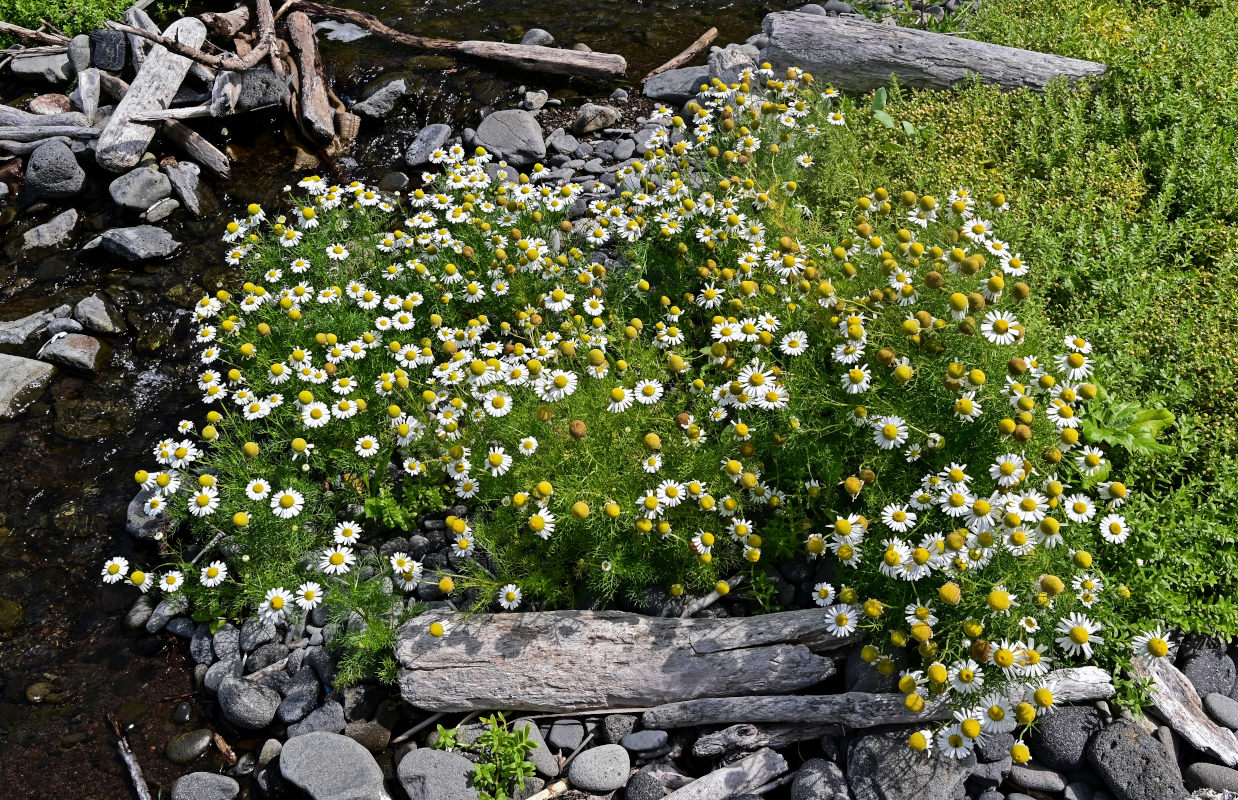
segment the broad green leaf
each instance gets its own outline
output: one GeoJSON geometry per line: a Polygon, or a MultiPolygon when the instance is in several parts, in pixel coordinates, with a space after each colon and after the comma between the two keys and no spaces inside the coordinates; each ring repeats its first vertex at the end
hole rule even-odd
{"type": "Polygon", "coordinates": [[[886,104],[887,96],[886,88],[880,88],[875,93],[872,102],[872,108],[874,112],[878,112],[882,110],[886,104]]]}
{"type": "Polygon", "coordinates": [[[919,132],[915,126],[904,119],[901,123],[904,133],[908,136],[914,138],[918,136],[919,132]]]}
{"type": "Polygon", "coordinates": [[[879,152],[893,153],[902,152],[905,148],[897,143],[891,141],[883,144],[878,147],[879,152]]]}
{"type": "Polygon", "coordinates": [[[875,119],[885,127],[889,129],[894,129],[894,119],[887,113],[878,109],[873,115],[875,119]]]}

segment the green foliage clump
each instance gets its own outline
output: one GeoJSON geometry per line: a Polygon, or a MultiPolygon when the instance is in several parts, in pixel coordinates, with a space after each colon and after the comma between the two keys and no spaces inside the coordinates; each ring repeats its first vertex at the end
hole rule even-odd
{"type": "Polygon", "coordinates": [[[38,29],[44,20],[70,36],[85,33],[101,28],[106,21],[119,19],[132,3],[127,0],[0,0],[0,20],[32,29],[38,29]]]}
{"type": "Polygon", "coordinates": [[[471,785],[479,791],[480,800],[508,800],[512,789],[523,789],[525,779],[533,776],[535,768],[527,759],[528,754],[539,745],[530,739],[527,726],[510,730],[503,714],[497,713],[481,719],[486,728],[475,741],[469,743],[461,742],[458,737],[458,728],[448,730],[441,725],[437,726],[438,736],[434,744],[435,749],[452,750],[465,750],[477,753],[480,757],[474,766],[470,779],[471,785]]]}

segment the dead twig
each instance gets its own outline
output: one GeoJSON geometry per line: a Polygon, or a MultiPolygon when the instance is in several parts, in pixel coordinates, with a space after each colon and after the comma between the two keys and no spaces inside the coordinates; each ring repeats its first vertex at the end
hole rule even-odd
{"type": "Polygon", "coordinates": [[[435,723],[440,719],[445,716],[446,712],[436,712],[426,719],[418,723],[395,738],[390,740],[389,747],[393,747],[409,739],[417,733],[435,723]]]}
{"type": "Polygon", "coordinates": [[[217,731],[213,731],[212,736],[214,744],[226,761],[231,765],[236,763],[238,759],[234,751],[217,731]]]}
{"type": "Polygon", "coordinates": [[[269,0],[257,0],[259,37],[257,45],[244,56],[229,55],[219,56],[209,55],[201,50],[164,37],[163,35],[113,21],[107,23],[109,28],[148,40],[164,47],[171,52],[217,70],[224,70],[242,72],[256,65],[264,59],[271,50],[275,42],[274,16],[269,0]]]}
{"type": "MultiPolygon", "coordinates": [[[[703,597],[693,601],[686,606],[680,616],[681,619],[689,618],[715,603],[723,596],[716,591],[713,591],[703,597]]],[[[744,579],[744,575],[736,575],[727,580],[728,586],[733,589],[743,583],[744,579]]]]}
{"type": "Polygon", "coordinates": [[[143,775],[141,768],[133,751],[127,741],[114,714],[108,713],[107,718],[114,733],[117,738],[117,748],[128,771],[138,800],[153,800],[143,775]]]}
{"type": "Polygon", "coordinates": [[[25,44],[44,45],[67,45],[70,40],[66,36],[28,29],[8,22],[0,21],[0,35],[12,36],[25,44]]]}
{"type": "Polygon", "coordinates": [[[712,27],[681,52],[663,64],[650,71],[642,80],[642,84],[658,74],[686,65],[707,49],[717,36],[719,31],[716,27],[712,27]]]}

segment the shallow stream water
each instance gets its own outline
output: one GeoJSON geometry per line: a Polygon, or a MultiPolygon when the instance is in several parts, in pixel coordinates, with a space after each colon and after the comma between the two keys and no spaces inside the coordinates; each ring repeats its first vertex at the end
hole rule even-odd
{"type": "MultiPolygon", "coordinates": [[[[150,561],[157,553],[136,549],[124,530],[125,508],[134,491],[132,473],[151,464],[150,448],[182,418],[201,419],[190,389],[190,306],[203,292],[230,284],[219,233],[227,219],[252,201],[273,209],[284,185],[294,181],[293,152],[279,114],[256,114],[196,127],[215,143],[226,143],[237,163],[232,182],[204,181],[213,211],[200,221],[178,213],[168,227],[185,246],[167,263],[135,268],[73,251],[33,260],[15,254],[23,230],[62,209],[54,208],[14,219],[0,211],[0,320],[13,319],[102,291],[123,311],[127,331],[104,339],[112,350],[104,368],[94,376],[61,372],[40,400],[15,421],[0,422],[0,782],[12,798],[124,798],[133,797],[104,716],[119,713],[153,790],[167,793],[175,777],[190,769],[164,760],[162,748],[170,736],[199,726],[171,722],[175,703],[194,699],[187,647],[168,638],[126,634],[119,621],[135,597],[128,589],[102,586],[97,575],[102,561],[113,553],[150,561]]],[[[458,131],[483,105],[515,105],[520,85],[544,87],[563,98],[605,97],[614,86],[628,86],[713,26],[719,27],[718,44],[743,40],[758,30],[763,14],[792,4],[751,0],[602,0],[371,2],[346,3],[374,14],[397,29],[430,36],[518,41],[525,27],[545,27],[565,46],[578,42],[628,58],[630,82],[605,86],[546,81],[528,74],[509,74],[414,52],[374,37],[346,43],[320,39],[324,62],[337,95],[350,102],[379,76],[399,71],[410,81],[413,95],[398,114],[382,123],[363,123],[362,136],[351,155],[340,160],[334,178],[374,182],[394,168],[417,127],[446,120],[458,131]]],[[[85,220],[76,245],[112,225],[135,224],[116,215],[97,174],[92,194],[75,203],[85,220]]],[[[0,77],[0,100],[10,102],[43,87],[6,85],[0,77]]],[[[165,144],[157,145],[155,155],[177,154],[165,144]]],[[[224,5],[194,3],[190,13],[224,5]]],[[[193,769],[213,769],[204,758],[193,769]]]]}

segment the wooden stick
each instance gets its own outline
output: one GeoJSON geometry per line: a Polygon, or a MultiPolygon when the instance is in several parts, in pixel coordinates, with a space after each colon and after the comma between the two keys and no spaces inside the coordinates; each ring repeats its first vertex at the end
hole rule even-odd
{"type": "MultiPolygon", "coordinates": [[[[195,160],[221,178],[226,179],[230,177],[230,159],[202,136],[181,122],[174,120],[166,120],[161,123],[160,132],[175,143],[195,160]]],[[[101,71],[100,79],[103,90],[116,99],[122,98],[129,89],[129,85],[122,80],[101,71]]]]}
{"type": "Polygon", "coordinates": [[[4,126],[21,127],[59,125],[89,127],[88,120],[84,114],[77,112],[66,112],[49,115],[43,115],[35,114],[5,105],[0,105],[0,125],[4,126]]]}
{"type": "Polygon", "coordinates": [[[66,45],[70,40],[65,36],[37,31],[0,20],[0,34],[11,36],[26,44],[49,45],[66,45]]]}
{"type": "Polygon", "coordinates": [[[267,54],[273,46],[275,37],[274,26],[274,17],[269,0],[257,0],[260,39],[258,43],[249,53],[242,57],[233,55],[221,56],[208,55],[199,49],[129,25],[108,21],[108,27],[131,34],[161,45],[171,52],[217,70],[226,70],[242,72],[258,64],[267,54]]]}
{"type": "Polygon", "coordinates": [[[250,14],[248,7],[243,5],[228,12],[204,12],[198,16],[212,32],[227,38],[233,38],[249,24],[250,14]]]}
{"type": "Polygon", "coordinates": [[[779,748],[802,741],[820,738],[827,735],[840,736],[844,730],[842,725],[801,723],[773,724],[758,725],[743,723],[701,736],[693,745],[692,752],[697,757],[714,757],[738,750],[754,750],[761,747],[779,748]]]}
{"type": "Polygon", "coordinates": [[[435,723],[440,719],[445,716],[446,712],[436,712],[426,719],[418,723],[389,742],[389,746],[393,747],[405,741],[424,729],[435,723]]]}
{"type": "Polygon", "coordinates": [[[312,22],[305,13],[296,10],[287,17],[287,27],[296,60],[300,84],[298,93],[299,111],[298,119],[303,130],[309,138],[324,146],[335,140],[334,114],[328,96],[324,70],[318,51],[312,22]]]}
{"type": "Polygon", "coordinates": [[[287,665],[288,656],[262,669],[243,677],[251,681],[256,681],[267,675],[282,671],[287,665]]]}
{"type": "Polygon", "coordinates": [[[82,138],[92,138],[100,136],[99,128],[65,125],[47,125],[45,126],[28,126],[18,127],[4,126],[0,127],[0,140],[8,140],[20,142],[29,142],[47,138],[61,137],[82,138]]]}
{"type": "Polygon", "coordinates": [[[0,152],[6,152],[14,156],[21,157],[25,157],[29,155],[44,144],[53,141],[61,141],[69,145],[71,141],[68,137],[60,136],[43,139],[39,139],[28,142],[22,142],[7,140],[0,140],[0,152]]]}
{"type": "Polygon", "coordinates": [[[530,800],[551,800],[551,798],[559,797],[567,792],[569,787],[566,780],[561,780],[546,787],[541,791],[527,799],[530,800]]]}
{"type": "Polygon", "coordinates": [[[117,719],[114,714],[109,714],[107,718],[117,739],[117,748],[128,771],[136,793],[138,800],[153,800],[136,757],[122,732],[117,719]]]}
{"type": "Polygon", "coordinates": [[[651,78],[663,72],[678,68],[689,63],[706,50],[718,35],[717,27],[712,27],[681,52],[663,64],[650,71],[642,80],[642,84],[646,82],[651,78]]]}
{"type": "Polygon", "coordinates": [[[215,116],[210,105],[197,106],[158,110],[138,113],[131,116],[131,120],[135,122],[153,122],[169,120],[176,120],[202,118],[215,116]]]}
{"type": "Polygon", "coordinates": [[[237,756],[233,750],[218,732],[212,732],[212,736],[214,744],[221,754],[230,765],[237,763],[237,756]]]}
{"type": "MultiPolygon", "coordinates": [[[[713,591],[703,597],[693,601],[686,606],[680,616],[681,619],[686,619],[691,617],[718,601],[723,596],[716,591],[713,591]]],[[[744,580],[743,575],[736,575],[727,580],[727,583],[732,589],[742,584],[744,580]]]]}
{"type": "Polygon", "coordinates": [[[470,40],[461,42],[406,34],[391,28],[372,15],[363,12],[339,8],[305,0],[287,0],[278,12],[277,17],[292,11],[301,11],[311,15],[349,22],[369,30],[379,36],[416,49],[447,55],[462,56],[501,63],[524,70],[554,74],[608,79],[622,77],[626,71],[626,60],[617,55],[534,46],[470,40]]]}

